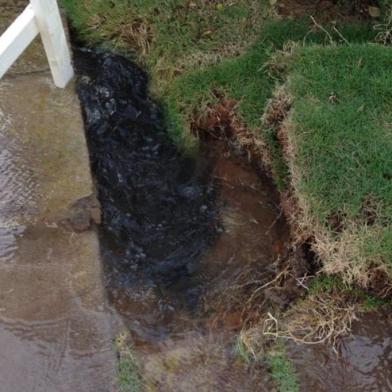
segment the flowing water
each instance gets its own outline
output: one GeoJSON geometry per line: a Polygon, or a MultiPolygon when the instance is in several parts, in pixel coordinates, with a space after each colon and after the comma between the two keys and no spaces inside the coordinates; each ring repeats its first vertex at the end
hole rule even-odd
{"type": "MultiPolygon", "coordinates": [[[[83,109],[87,136],[99,199],[102,205],[103,219],[100,231],[101,251],[104,259],[105,283],[111,304],[122,317],[132,337],[135,352],[145,383],[153,391],[268,391],[274,388],[267,372],[261,364],[247,365],[237,352],[236,343],[242,324],[251,318],[257,304],[247,308],[246,303],[254,289],[271,280],[276,273],[276,260],[286,254],[289,244],[289,229],[280,212],[277,194],[269,179],[254,170],[243,154],[234,152],[222,142],[213,144],[201,143],[198,157],[183,155],[167,135],[160,109],[148,95],[148,80],[144,72],[123,57],[79,49],[76,58],[80,78],[78,89],[83,109]]],[[[364,319],[360,331],[344,341],[340,360],[326,349],[290,346],[290,351],[304,391],[378,391],[391,390],[391,342],[386,321],[369,322],[364,319]]],[[[261,295],[259,309],[265,303],[261,295]]]]}

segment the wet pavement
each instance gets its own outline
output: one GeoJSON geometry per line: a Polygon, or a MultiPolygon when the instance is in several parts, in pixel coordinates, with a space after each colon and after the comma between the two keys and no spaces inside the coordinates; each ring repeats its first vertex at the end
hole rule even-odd
{"type": "MultiPolygon", "coordinates": [[[[18,67],[0,82],[0,338],[0,391],[5,392],[75,392],[110,392],[113,387],[115,360],[112,348],[112,327],[110,314],[107,310],[102,283],[102,272],[97,235],[92,222],[99,219],[99,212],[92,196],[93,188],[79,102],[72,84],[65,90],[55,89],[49,72],[26,73],[34,63],[40,72],[42,65],[36,58],[43,59],[41,54],[34,55],[34,45],[31,53],[20,59],[18,67]]],[[[12,16],[13,7],[8,7],[8,16],[12,16]]],[[[5,22],[5,13],[2,13],[2,27],[5,22]]],[[[2,1],[2,6],[15,4],[2,1]]]]}

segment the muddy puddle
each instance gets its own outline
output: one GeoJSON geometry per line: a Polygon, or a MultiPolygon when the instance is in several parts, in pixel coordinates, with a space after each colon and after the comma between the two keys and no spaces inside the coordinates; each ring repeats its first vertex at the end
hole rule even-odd
{"type": "MultiPolygon", "coordinates": [[[[148,78],[139,68],[120,56],[77,50],[76,60],[79,76],[78,90],[83,109],[92,165],[103,213],[100,231],[101,251],[104,261],[105,283],[110,303],[122,318],[132,337],[134,352],[140,365],[143,378],[148,390],[167,391],[269,391],[275,388],[263,364],[247,364],[238,353],[237,340],[241,328],[262,312],[266,299],[261,291],[255,296],[256,289],[276,276],[276,262],[287,253],[289,246],[289,229],[279,208],[279,197],[269,179],[250,165],[245,154],[235,152],[222,141],[214,143],[201,143],[198,157],[182,155],[167,135],[160,108],[147,96],[148,78]]],[[[367,321],[363,321],[360,332],[344,342],[344,355],[337,359],[336,355],[313,347],[289,346],[289,353],[293,360],[304,391],[362,391],[391,390],[391,344],[386,326],[383,335],[376,334],[374,329],[366,330],[367,321]]]]}
{"type": "Polygon", "coordinates": [[[392,320],[391,315],[380,313],[371,313],[361,317],[354,323],[351,336],[340,339],[337,349],[337,354],[329,347],[323,345],[309,346],[290,344],[288,351],[298,372],[301,390],[327,392],[333,391],[342,392],[386,392],[392,390],[392,336],[391,332],[392,320]]]}

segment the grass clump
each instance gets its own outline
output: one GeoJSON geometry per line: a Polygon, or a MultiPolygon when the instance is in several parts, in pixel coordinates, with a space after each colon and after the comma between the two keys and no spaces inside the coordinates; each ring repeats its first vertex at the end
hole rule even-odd
{"type": "Polygon", "coordinates": [[[372,311],[391,306],[391,300],[380,298],[373,294],[359,287],[345,284],[342,277],[337,275],[332,275],[320,274],[311,280],[309,286],[308,285],[310,295],[321,295],[324,293],[332,293],[334,292],[338,295],[343,294],[351,297],[352,301],[357,303],[359,312],[364,311],[372,311]]]}
{"type": "Polygon", "coordinates": [[[392,51],[380,45],[370,44],[354,44],[345,46],[327,47],[318,46],[298,48],[291,63],[288,80],[288,89],[292,97],[292,110],[286,133],[292,151],[287,158],[290,169],[293,189],[301,211],[300,220],[304,230],[315,238],[315,249],[325,264],[325,271],[332,273],[341,273],[347,283],[355,282],[366,288],[372,285],[370,269],[379,275],[392,275],[392,140],[391,134],[392,114],[392,76],[388,69],[392,59],[392,51]]]}
{"type": "Polygon", "coordinates": [[[339,337],[348,335],[351,331],[352,323],[363,313],[382,310],[390,311],[392,303],[390,299],[383,299],[357,286],[346,284],[341,276],[320,274],[310,280],[307,284],[306,295],[300,298],[285,311],[273,309],[258,324],[246,331],[241,331],[242,344],[252,356],[263,354],[265,346],[274,342],[278,342],[282,339],[294,341],[299,344],[307,344],[311,345],[323,343],[328,343],[336,350],[339,337]]]}
{"type": "Polygon", "coordinates": [[[284,349],[282,345],[277,344],[274,348],[269,351],[267,355],[267,362],[269,369],[270,373],[276,384],[278,392],[299,392],[300,390],[298,379],[293,366],[284,349]]]}
{"type": "Polygon", "coordinates": [[[118,336],[115,343],[119,358],[118,357],[117,372],[117,385],[120,392],[140,392],[144,390],[143,385],[142,378],[140,374],[139,367],[132,351],[132,345],[130,344],[128,334],[122,334],[118,336]]]}

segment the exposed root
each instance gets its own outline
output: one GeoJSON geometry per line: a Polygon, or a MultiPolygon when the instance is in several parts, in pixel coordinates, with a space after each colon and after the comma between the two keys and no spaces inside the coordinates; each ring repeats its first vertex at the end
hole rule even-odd
{"type": "Polygon", "coordinates": [[[195,115],[194,119],[191,125],[191,129],[192,133],[202,140],[223,140],[236,152],[242,155],[246,154],[249,163],[255,164],[258,169],[265,170],[264,163],[265,159],[266,149],[264,142],[253,133],[249,131],[244,123],[236,116],[237,101],[230,99],[226,99],[217,92],[215,92],[216,97],[221,101],[217,104],[208,106],[202,114],[195,115]]]}
{"type": "Polygon", "coordinates": [[[306,299],[291,307],[283,319],[279,321],[270,313],[263,323],[262,333],[266,337],[289,339],[302,344],[314,344],[329,343],[335,348],[339,337],[350,334],[352,322],[356,319],[356,305],[349,297],[332,294],[321,293],[320,295],[308,295],[306,299]]]}
{"type": "Polygon", "coordinates": [[[274,341],[278,339],[290,340],[300,344],[313,345],[325,343],[331,345],[336,353],[338,353],[339,338],[350,334],[353,321],[357,319],[356,314],[360,312],[359,307],[354,298],[340,293],[322,293],[308,295],[305,299],[298,302],[294,305],[283,315],[278,312],[269,311],[264,318],[257,324],[247,329],[242,330],[240,334],[240,342],[252,356],[255,359],[261,358],[266,348],[274,341]]]}
{"type": "Polygon", "coordinates": [[[377,31],[376,41],[381,43],[385,45],[391,45],[392,43],[392,7],[391,5],[389,9],[388,16],[384,23],[378,24],[374,26],[375,31],[377,31]]]}

